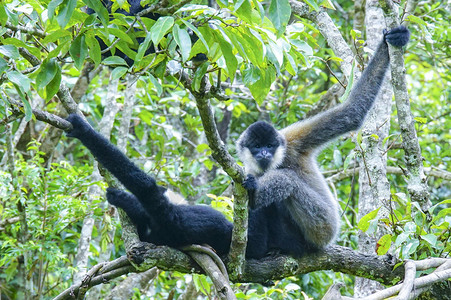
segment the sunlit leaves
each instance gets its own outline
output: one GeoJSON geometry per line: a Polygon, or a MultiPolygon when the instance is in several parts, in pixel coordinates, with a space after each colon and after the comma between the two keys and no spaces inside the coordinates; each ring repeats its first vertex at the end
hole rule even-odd
{"type": "Polygon", "coordinates": [[[108,66],[116,66],[121,65],[125,66],[127,65],[126,61],[122,58],[117,56],[113,56],[109,57],[104,60],[103,59],[103,64],[107,65],[108,66]]]}
{"type": "Polygon", "coordinates": [[[377,223],[377,215],[380,208],[379,208],[375,210],[370,212],[361,218],[359,222],[358,223],[358,227],[361,231],[366,232],[367,232],[370,227],[370,225],[375,223],[375,219],[377,223]]]}
{"type": "Polygon", "coordinates": [[[172,31],[175,40],[180,49],[181,55],[182,55],[182,59],[184,62],[187,61],[190,55],[192,46],[191,39],[186,29],[181,29],[178,24],[175,24],[172,31]]]}
{"type": "Polygon", "coordinates": [[[391,242],[392,236],[391,234],[386,234],[379,239],[376,245],[376,251],[378,255],[383,255],[387,253],[391,246],[391,242]]]}
{"type": "Polygon", "coordinates": [[[150,32],[151,36],[151,39],[154,45],[158,45],[167,32],[171,29],[174,23],[174,18],[170,16],[166,16],[168,17],[160,17],[152,27],[150,32]]]}
{"type": "Polygon", "coordinates": [[[5,7],[3,3],[0,3],[0,25],[4,26],[5,25],[7,20],[8,20],[8,18],[5,7]]]}
{"type": "Polygon", "coordinates": [[[59,65],[55,59],[51,59],[47,60],[44,60],[40,67],[38,72],[36,76],[36,84],[39,95],[43,98],[47,100],[51,99],[58,91],[60,86],[61,78],[61,69],[59,65]]]}
{"type": "Polygon", "coordinates": [[[67,24],[71,18],[75,8],[77,4],[77,0],[53,0],[49,3],[48,8],[48,14],[50,19],[53,19],[55,12],[55,11],[58,7],[57,21],[61,28],[64,28],[67,24]]]}
{"type": "Polygon", "coordinates": [[[12,45],[0,45],[0,54],[13,59],[19,59],[19,53],[18,48],[12,45]]]}
{"type": "Polygon", "coordinates": [[[108,27],[109,17],[109,15],[108,11],[105,7],[100,0],[83,0],[83,2],[96,12],[102,23],[104,27],[108,27]]]}
{"type": "Polygon", "coordinates": [[[194,75],[192,86],[195,91],[199,91],[201,86],[202,80],[207,71],[209,64],[208,62],[205,62],[198,67],[194,75]]]}
{"type": "Polygon", "coordinates": [[[101,50],[100,45],[97,39],[92,33],[93,32],[89,32],[89,33],[85,35],[87,46],[88,44],[88,52],[91,59],[92,59],[96,66],[100,64],[101,60],[101,50]]]}
{"type": "Polygon", "coordinates": [[[78,35],[73,41],[69,49],[69,52],[72,58],[77,69],[81,70],[88,53],[88,48],[85,40],[85,36],[83,35],[78,35]]]}
{"type": "Polygon", "coordinates": [[[291,16],[291,7],[288,0],[272,0],[269,9],[268,14],[268,18],[270,19],[277,31],[277,35],[280,37],[284,32],[289,20],[291,16]]]}
{"type": "Polygon", "coordinates": [[[25,118],[27,121],[31,120],[32,116],[32,111],[31,106],[26,96],[30,91],[31,81],[29,78],[17,71],[13,70],[5,73],[9,81],[13,84],[23,103],[25,118]]]}

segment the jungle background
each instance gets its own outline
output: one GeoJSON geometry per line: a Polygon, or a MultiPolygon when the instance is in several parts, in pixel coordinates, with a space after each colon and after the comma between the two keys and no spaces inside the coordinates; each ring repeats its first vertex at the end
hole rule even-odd
{"type": "MultiPolygon", "coordinates": [[[[87,271],[100,263],[116,260],[127,253],[118,212],[105,201],[105,188],[115,182],[97,164],[82,143],[64,136],[67,124],[55,117],[80,111],[99,130],[161,184],[195,204],[207,204],[219,210],[232,220],[235,201],[231,178],[212,156],[212,146],[199,111],[206,100],[214,115],[219,136],[236,158],[234,142],[245,128],[257,120],[268,120],[280,129],[344,101],[348,89],[359,76],[386,28],[402,23],[411,30],[411,42],[399,52],[405,58],[392,61],[392,81],[387,80],[377,104],[362,130],[340,138],[326,147],[317,158],[321,169],[340,205],[342,215],[341,232],[336,244],[374,255],[394,255],[399,262],[431,258],[449,259],[451,210],[450,84],[451,50],[450,6],[448,1],[368,1],[220,0],[216,1],[141,1],[141,5],[150,7],[149,12],[161,14],[158,18],[124,16],[130,8],[125,0],[114,1],[111,15],[97,0],[3,0],[0,8],[0,299],[53,299],[84,278],[87,271]],[[94,14],[86,14],[86,5],[93,10],[94,14]]],[[[180,272],[171,267],[154,267],[145,271],[111,278],[89,290],[86,299],[171,299],[216,298],[217,294],[209,276],[180,272]]],[[[331,284],[341,282],[341,295],[361,297],[381,289],[381,285],[355,276],[376,279],[349,266],[346,272],[323,270],[309,273],[298,271],[264,285],[250,282],[234,283],[232,287],[238,299],[320,299],[331,284]]],[[[443,300],[451,294],[448,280],[441,288],[443,300]]],[[[420,275],[431,273],[435,268],[426,268],[420,275]]]]}

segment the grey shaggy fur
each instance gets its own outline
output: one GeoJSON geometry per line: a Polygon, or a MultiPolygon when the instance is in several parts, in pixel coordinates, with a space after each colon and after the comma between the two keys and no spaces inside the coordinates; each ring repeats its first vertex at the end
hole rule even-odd
{"type": "Polygon", "coordinates": [[[402,46],[407,43],[410,33],[406,28],[402,26],[384,33],[384,40],[379,45],[373,57],[359,80],[352,89],[347,101],[312,118],[291,125],[279,131],[275,130],[270,124],[263,122],[254,123],[243,133],[237,142],[238,155],[243,162],[248,175],[244,185],[250,192],[250,204],[253,209],[260,209],[272,206],[284,207],[291,219],[287,222],[293,223],[299,229],[308,244],[307,248],[322,248],[335,240],[339,230],[339,220],[338,205],[330,191],[324,178],[320,172],[315,158],[324,144],[347,132],[359,129],[363,123],[368,112],[372,107],[389,66],[389,55],[386,41],[396,46],[402,46]],[[276,166],[266,169],[259,164],[260,159],[256,157],[261,149],[273,154],[273,159],[278,161],[276,165],[266,161],[265,165],[276,166]],[[265,148],[266,143],[274,144],[278,140],[277,149],[265,148]],[[284,153],[283,158],[275,153],[284,153]]]}

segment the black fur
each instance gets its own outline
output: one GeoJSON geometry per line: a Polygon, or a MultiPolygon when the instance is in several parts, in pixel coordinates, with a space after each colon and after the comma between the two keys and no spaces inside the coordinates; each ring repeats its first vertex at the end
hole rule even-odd
{"type": "MultiPolygon", "coordinates": [[[[295,219],[302,215],[305,224],[327,218],[327,214],[319,217],[315,205],[327,206],[327,190],[318,190],[314,182],[301,177],[297,171],[287,169],[300,166],[299,157],[291,157],[296,153],[305,153],[336,136],[360,126],[378,91],[388,65],[388,53],[386,43],[382,42],[359,82],[351,93],[350,100],[338,108],[307,122],[314,132],[308,131],[293,145],[288,140],[288,145],[272,132],[271,142],[276,148],[287,147],[287,155],[281,165],[274,168],[264,169],[264,174],[256,180],[255,176],[249,176],[244,184],[249,190],[264,191],[265,197],[257,197],[249,213],[248,243],[246,257],[251,258],[260,258],[271,252],[276,252],[298,256],[314,251],[324,245],[312,243],[310,233],[295,219]],[[300,204],[274,200],[291,197],[295,191],[304,201],[300,204]],[[270,180],[264,181],[266,174],[270,180]]],[[[114,189],[108,189],[107,198],[110,203],[124,209],[136,226],[141,240],[159,245],[167,245],[173,247],[180,247],[192,244],[210,244],[220,255],[228,253],[231,241],[232,225],[222,214],[207,206],[173,205],[165,195],[165,189],[157,185],[154,179],[141,170],[113,145],[98,133],[80,116],[73,114],[68,117],[73,127],[67,136],[76,137],[87,147],[103,166],[109,170],[131,193],[114,189]]],[[[385,40],[397,45],[403,45],[406,33],[401,28],[385,34],[385,40]]],[[[273,157],[279,155],[274,149],[269,151],[273,157]]],[[[317,235],[320,230],[312,228],[313,234],[317,235]]],[[[316,165],[313,159],[311,169],[315,169],[316,165]]],[[[260,125],[255,128],[266,128],[266,125],[260,125]]]]}

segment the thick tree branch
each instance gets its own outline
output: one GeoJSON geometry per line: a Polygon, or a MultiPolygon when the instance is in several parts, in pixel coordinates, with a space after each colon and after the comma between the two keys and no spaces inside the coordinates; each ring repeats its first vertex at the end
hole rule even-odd
{"type": "MultiPolygon", "coordinates": [[[[386,284],[391,284],[402,279],[403,275],[402,268],[393,269],[397,261],[391,256],[380,256],[361,253],[348,248],[335,245],[327,248],[320,252],[297,259],[287,256],[272,256],[259,260],[247,260],[245,266],[243,274],[239,278],[230,273],[231,282],[253,282],[266,284],[269,282],[292,276],[320,270],[332,270],[338,272],[370,278],[386,284]]],[[[137,243],[128,254],[129,258],[136,267],[141,270],[145,270],[155,266],[163,270],[172,270],[182,272],[191,272],[198,273],[202,272],[189,256],[178,250],[164,246],[157,246],[146,243],[137,243]]]]}
{"type": "MultiPolygon", "coordinates": [[[[389,285],[404,279],[404,268],[394,268],[399,262],[392,256],[380,256],[361,253],[345,247],[333,245],[315,254],[298,259],[286,256],[272,256],[259,260],[247,260],[243,274],[239,278],[235,277],[230,278],[232,282],[251,282],[269,284],[273,281],[288,277],[320,270],[330,270],[367,278],[389,285]]],[[[73,295],[77,295],[81,286],[85,289],[100,284],[130,272],[141,272],[156,267],[162,270],[204,274],[204,272],[191,256],[179,250],[165,246],[156,246],[152,244],[140,242],[135,244],[128,253],[128,257],[124,256],[111,262],[102,264],[89,271],[83,282],[66,290],[55,299],[68,299],[73,295]]],[[[415,264],[416,270],[427,270],[433,268],[438,268],[431,274],[415,279],[413,283],[415,290],[451,278],[451,259],[437,258],[432,258],[419,261],[409,261],[415,264]]],[[[396,295],[406,283],[403,283],[372,295],[367,299],[382,299],[380,295],[386,297],[396,295]]],[[[223,273],[218,268],[217,272],[223,273]]]]}

